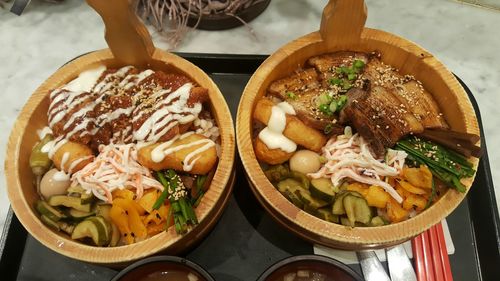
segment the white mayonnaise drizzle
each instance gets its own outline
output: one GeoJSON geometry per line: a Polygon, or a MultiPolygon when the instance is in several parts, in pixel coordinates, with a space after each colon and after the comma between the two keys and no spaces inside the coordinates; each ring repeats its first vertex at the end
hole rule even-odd
{"type": "Polygon", "coordinates": [[[272,107],[272,112],[267,125],[258,135],[259,139],[270,149],[280,149],[284,151],[289,153],[293,152],[297,149],[297,145],[292,141],[282,134],[286,126],[286,114],[295,115],[295,112],[292,106],[286,102],[282,102],[272,107]]]}
{"type": "Polygon", "coordinates": [[[68,173],[66,173],[64,168],[69,158],[70,154],[69,152],[65,152],[62,157],[60,170],[53,174],[53,179],[56,181],[69,181],[70,177],[69,174],[69,170],[68,173]]]}
{"type": "Polygon", "coordinates": [[[203,139],[188,143],[174,146],[172,146],[176,140],[181,140],[195,133],[193,132],[188,132],[182,135],[179,135],[170,140],[155,147],[151,152],[151,158],[154,162],[158,163],[162,161],[168,155],[175,152],[188,148],[195,146],[201,145],[201,146],[188,154],[186,156],[183,161],[183,170],[188,172],[191,171],[195,163],[201,156],[200,154],[207,150],[213,146],[215,146],[215,142],[209,139],[203,139]]]}
{"type": "Polygon", "coordinates": [[[45,138],[48,135],[52,135],[53,133],[51,129],[49,129],[51,128],[47,126],[42,129],[37,131],[39,139],[41,140],[45,138]]]}
{"type": "Polygon", "coordinates": [[[90,91],[104,71],[106,70],[106,67],[102,65],[95,68],[96,69],[91,69],[80,73],[78,77],[70,82],[65,86],[61,89],[67,90],[73,92],[86,92],[90,91]]]}
{"type": "Polygon", "coordinates": [[[201,111],[202,107],[201,103],[196,103],[193,107],[189,107],[187,103],[188,101],[190,92],[193,87],[191,83],[186,83],[175,91],[169,94],[162,100],[161,100],[154,105],[154,113],[146,119],[139,129],[133,132],[134,140],[141,142],[156,142],[166,133],[179,124],[184,124],[193,121],[201,111]]]}

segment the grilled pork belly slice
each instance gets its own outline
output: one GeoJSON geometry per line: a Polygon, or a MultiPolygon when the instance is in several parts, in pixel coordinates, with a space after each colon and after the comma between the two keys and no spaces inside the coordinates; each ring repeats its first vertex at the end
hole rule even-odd
{"type": "Polygon", "coordinates": [[[284,100],[290,97],[286,94],[290,92],[296,94],[303,91],[312,89],[316,89],[320,87],[320,83],[318,79],[318,74],[312,67],[307,69],[297,71],[293,74],[284,78],[275,81],[270,85],[268,90],[271,94],[280,98],[284,100]]]}
{"type": "Polygon", "coordinates": [[[422,124],[424,128],[448,128],[447,124],[440,114],[439,108],[431,94],[425,90],[421,84],[411,76],[408,75],[404,76],[398,73],[396,69],[383,63],[377,58],[373,58],[365,67],[363,74],[362,73],[363,78],[369,80],[372,85],[381,86],[391,89],[397,99],[408,108],[422,124]]]}
{"type": "Polygon", "coordinates": [[[431,94],[425,90],[419,82],[415,80],[411,80],[403,84],[396,86],[396,97],[411,110],[414,115],[422,124],[424,128],[441,129],[447,129],[448,126],[441,113],[437,104],[431,94]]]}
{"type": "Polygon", "coordinates": [[[320,76],[322,80],[327,84],[328,80],[336,76],[336,68],[342,66],[351,66],[354,60],[361,60],[366,64],[370,59],[370,55],[366,53],[346,51],[339,51],[341,52],[330,53],[312,57],[308,59],[307,64],[315,68],[321,74],[320,76]]]}
{"type": "Polygon", "coordinates": [[[398,140],[411,133],[419,133],[423,131],[422,125],[406,108],[395,96],[393,90],[378,86],[373,86],[368,91],[364,91],[358,88],[351,89],[347,94],[348,98],[348,102],[341,112],[339,121],[343,124],[352,124],[356,130],[365,140],[369,142],[374,153],[378,156],[383,156],[386,147],[393,147],[398,140]]]}
{"type": "Polygon", "coordinates": [[[320,86],[318,74],[314,68],[308,68],[310,69],[301,70],[296,72],[292,75],[275,81],[271,84],[268,90],[269,94],[287,102],[293,107],[296,112],[296,116],[308,126],[318,130],[324,130],[326,126],[332,126],[331,133],[339,133],[343,131],[342,127],[336,124],[336,118],[332,115],[327,115],[319,111],[316,103],[316,99],[325,92],[320,86]]]}

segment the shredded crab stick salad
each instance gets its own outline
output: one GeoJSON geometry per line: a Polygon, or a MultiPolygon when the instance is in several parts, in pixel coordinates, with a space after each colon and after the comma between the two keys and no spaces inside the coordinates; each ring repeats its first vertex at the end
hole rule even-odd
{"type": "Polygon", "coordinates": [[[393,151],[393,155],[386,163],[381,159],[375,159],[363,138],[357,134],[352,135],[352,131],[350,127],[345,128],[346,133],[335,138],[331,138],[323,148],[323,156],[326,161],[319,171],[307,175],[314,179],[325,178],[330,178],[333,186],[339,186],[342,180],[348,178],[364,184],[380,186],[399,203],[402,203],[403,199],[391,185],[382,179],[382,177],[397,177],[402,171],[407,154],[403,151],[393,151]]]}
{"type": "Polygon", "coordinates": [[[430,206],[450,187],[461,193],[467,191],[461,180],[473,176],[475,172],[467,158],[472,156],[479,157],[480,151],[474,144],[480,137],[451,131],[432,95],[426,91],[420,82],[410,75],[402,75],[395,69],[383,63],[380,54],[344,51],[315,56],[308,59],[302,68],[285,77],[272,82],[268,88],[265,96],[257,100],[253,115],[254,126],[253,141],[255,155],[268,179],[286,199],[309,214],[330,222],[352,227],[363,226],[380,226],[403,221],[420,213],[430,206]],[[460,143],[451,141],[446,136],[459,136],[460,143]]]}
{"type": "Polygon", "coordinates": [[[102,146],[101,150],[95,160],[87,165],[81,170],[73,174],[71,187],[81,186],[87,193],[92,193],[96,198],[108,203],[113,203],[113,191],[118,190],[122,190],[126,187],[131,190],[135,190],[135,198],[143,198],[144,192],[152,188],[163,192],[164,188],[161,183],[156,180],[149,170],[137,162],[137,151],[134,145],[129,144],[123,145],[114,145],[102,146]]]}
{"type": "Polygon", "coordinates": [[[40,197],[35,206],[43,223],[75,240],[94,246],[109,247],[136,243],[163,231],[171,230],[183,235],[199,223],[195,210],[210,186],[211,178],[215,172],[220,145],[219,130],[208,106],[208,90],[198,86],[186,76],[150,70],[142,70],[129,66],[111,70],[101,66],[82,73],[68,84],[51,91],[49,95],[48,126],[39,131],[39,142],[33,147],[30,157],[30,165],[36,179],[35,184],[40,197]]]}

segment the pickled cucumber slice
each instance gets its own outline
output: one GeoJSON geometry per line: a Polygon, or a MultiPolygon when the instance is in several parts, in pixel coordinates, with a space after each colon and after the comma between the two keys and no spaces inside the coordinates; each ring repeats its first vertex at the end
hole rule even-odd
{"type": "Polygon", "coordinates": [[[334,196],[335,198],[335,193],[339,191],[338,188],[335,192],[335,188],[332,183],[330,179],[326,178],[319,178],[317,179],[312,179],[311,181],[311,185],[310,189],[311,195],[322,200],[329,202],[333,202],[334,196]]]}
{"type": "Polygon", "coordinates": [[[365,199],[351,194],[347,194],[342,198],[343,205],[348,219],[351,225],[355,225],[355,222],[360,222],[364,224],[369,224],[372,217],[372,213],[370,207],[365,199]]]}
{"type": "Polygon", "coordinates": [[[342,215],[346,214],[343,203],[343,199],[345,196],[350,194],[351,195],[362,198],[362,196],[360,193],[353,191],[349,191],[345,190],[336,194],[333,205],[332,206],[332,213],[336,215],[342,215]]]}
{"type": "Polygon", "coordinates": [[[83,204],[80,198],[68,196],[60,195],[53,195],[55,196],[51,196],[48,200],[48,204],[52,206],[63,206],[75,209],[84,212],[90,212],[91,210],[91,205],[92,204],[88,203],[83,204]]]}
{"type": "Polygon", "coordinates": [[[49,219],[56,222],[63,218],[67,218],[65,214],[59,210],[49,205],[46,201],[40,200],[36,202],[36,208],[37,210],[41,215],[45,216],[49,219]]]}
{"type": "Polygon", "coordinates": [[[86,219],[78,224],[75,228],[71,236],[71,238],[75,240],[89,238],[93,241],[95,245],[100,246],[104,246],[109,244],[110,240],[110,232],[111,228],[103,218],[99,216],[95,216],[86,219]]]}

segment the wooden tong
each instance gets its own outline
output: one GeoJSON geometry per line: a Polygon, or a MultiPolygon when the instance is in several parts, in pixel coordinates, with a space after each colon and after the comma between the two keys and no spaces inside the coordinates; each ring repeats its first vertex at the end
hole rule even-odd
{"type": "Polygon", "coordinates": [[[429,140],[435,142],[455,151],[467,157],[473,156],[478,158],[482,155],[483,151],[476,143],[480,141],[480,137],[474,134],[464,133],[450,130],[438,129],[427,129],[418,135],[429,140]]]}

